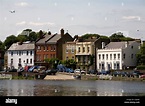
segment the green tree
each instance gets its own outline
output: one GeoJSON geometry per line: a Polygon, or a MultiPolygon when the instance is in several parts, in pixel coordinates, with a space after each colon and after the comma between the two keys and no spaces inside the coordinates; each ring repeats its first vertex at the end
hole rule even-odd
{"type": "Polygon", "coordinates": [[[59,62],[59,59],[55,58],[50,58],[52,59],[47,58],[43,60],[47,63],[48,63],[50,69],[51,68],[55,68],[56,69],[59,62]]]}
{"type": "Polygon", "coordinates": [[[81,36],[83,39],[87,39],[91,37],[94,37],[99,38],[101,36],[97,34],[86,34],[81,36]]]}
{"type": "Polygon", "coordinates": [[[67,67],[70,68],[75,69],[76,67],[77,62],[76,61],[72,59],[67,59],[69,60],[64,60],[63,64],[67,67]]]}
{"type": "Polygon", "coordinates": [[[18,34],[17,39],[19,42],[24,42],[28,40],[28,39],[27,35],[19,35],[18,34]]]}
{"type": "Polygon", "coordinates": [[[137,55],[137,65],[145,65],[145,42],[141,45],[139,53],[137,55]]]}
{"type": "Polygon", "coordinates": [[[36,40],[38,37],[36,32],[32,31],[32,33],[31,31],[28,37],[29,41],[36,41],[36,40]]]}
{"type": "Polygon", "coordinates": [[[12,35],[8,36],[4,42],[4,45],[6,46],[6,50],[7,49],[14,43],[18,42],[18,40],[16,36],[15,35],[12,35]]]}
{"type": "Polygon", "coordinates": [[[112,34],[109,38],[111,39],[109,40],[113,42],[124,41],[133,41],[134,39],[130,37],[126,37],[122,34],[124,33],[119,32],[117,33],[112,34]]]}

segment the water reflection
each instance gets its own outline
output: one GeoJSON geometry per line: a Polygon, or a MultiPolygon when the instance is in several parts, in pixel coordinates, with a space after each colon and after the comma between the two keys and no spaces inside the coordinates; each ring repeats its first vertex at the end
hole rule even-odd
{"type": "Polygon", "coordinates": [[[39,80],[1,80],[0,83],[0,96],[145,96],[145,86],[144,82],[140,82],[122,81],[103,81],[105,80],[98,81],[100,80],[94,81],[84,81],[80,80],[66,81],[57,81],[39,80]]]}

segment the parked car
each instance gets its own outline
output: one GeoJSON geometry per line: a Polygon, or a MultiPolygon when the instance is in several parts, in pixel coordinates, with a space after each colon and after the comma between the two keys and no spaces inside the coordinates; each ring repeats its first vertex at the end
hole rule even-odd
{"type": "Polygon", "coordinates": [[[28,70],[28,72],[33,72],[34,69],[38,69],[38,66],[31,66],[28,70]]]}
{"type": "Polygon", "coordinates": [[[138,77],[144,73],[139,72],[141,71],[135,70],[133,71],[131,71],[130,74],[131,77],[138,77]]]}
{"type": "Polygon", "coordinates": [[[56,74],[58,70],[56,69],[48,69],[45,71],[47,75],[55,75],[56,74]]]}
{"type": "Polygon", "coordinates": [[[70,68],[66,68],[66,70],[65,68],[66,72],[70,73],[74,73],[74,70],[70,68]]]}
{"type": "Polygon", "coordinates": [[[9,69],[8,72],[17,72],[17,69],[9,69]]]}
{"type": "Polygon", "coordinates": [[[140,78],[145,78],[145,74],[141,74],[143,75],[140,75],[140,78]]]}
{"type": "Polygon", "coordinates": [[[105,75],[110,74],[110,71],[106,70],[102,70],[98,72],[98,75],[102,74],[105,75]]]}
{"type": "Polygon", "coordinates": [[[81,73],[81,69],[75,69],[74,72],[77,73],[81,73]]]}
{"type": "Polygon", "coordinates": [[[90,70],[86,73],[89,74],[97,74],[97,71],[93,70],[90,70]]]}

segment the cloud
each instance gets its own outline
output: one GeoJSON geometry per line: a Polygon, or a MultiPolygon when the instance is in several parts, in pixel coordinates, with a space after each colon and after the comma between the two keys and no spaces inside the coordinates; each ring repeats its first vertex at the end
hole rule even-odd
{"type": "Polygon", "coordinates": [[[129,21],[136,20],[140,21],[141,19],[141,17],[139,16],[123,16],[122,19],[127,20],[131,20],[129,21]]]}
{"type": "Polygon", "coordinates": [[[16,26],[22,26],[28,24],[26,25],[37,26],[46,26],[44,25],[53,26],[56,24],[49,22],[30,22],[22,21],[17,23],[16,22],[16,26]]]}
{"type": "Polygon", "coordinates": [[[18,2],[20,3],[15,3],[16,7],[17,6],[25,7],[30,5],[26,2],[18,2]]]}
{"type": "Polygon", "coordinates": [[[30,22],[27,24],[35,26],[42,26],[47,25],[52,26],[56,24],[49,22],[30,22]]]}
{"type": "Polygon", "coordinates": [[[16,27],[17,26],[25,25],[27,23],[25,21],[21,21],[21,22],[16,23],[16,27]]]}

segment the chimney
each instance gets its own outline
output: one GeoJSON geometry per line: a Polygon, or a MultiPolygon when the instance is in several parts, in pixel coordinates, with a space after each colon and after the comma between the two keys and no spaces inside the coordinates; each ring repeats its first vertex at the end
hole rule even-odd
{"type": "Polygon", "coordinates": [[[102,49],[106,48],[105,47],[105,42],[102,42],[102,49]]]}
{"type": "Polygon", "coordinates": [[[127,40],[125,43],[125,48],[128,47],[129,42],[127,40]]]}
{"type": "Polygon", "coordinates": [[[42,38],[43,37],[43,33],[41,29],[39,32],[39,38],[42,38]]]}
{"type": "Polygon", "coordinates": [[[51,35],[51,32],[49,30],[48,35],[51,35]]]}
{"type": "Polygon", "coordinates": [[[61,38],[64,34],[64,30],[63,28],[60,30],[61,38]]]}

